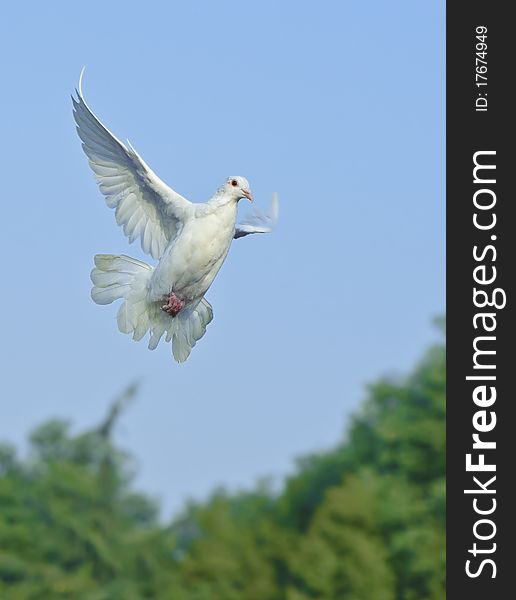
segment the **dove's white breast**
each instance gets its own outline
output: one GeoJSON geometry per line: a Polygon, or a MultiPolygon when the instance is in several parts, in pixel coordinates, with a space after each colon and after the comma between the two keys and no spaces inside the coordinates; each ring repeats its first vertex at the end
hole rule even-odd
{"type": "Polygon", "coordinates": [[[237,209],[236,203],[231,202],[213,211],[208,207],[198,212],[195,216],[186,222],[180,234],[165,251],[153,274],[150,284],[150,299],[155,300],[160,300],[172,291],[187,302],[201,298],[208,289],[227,256],[234,234],[237,209]]]}

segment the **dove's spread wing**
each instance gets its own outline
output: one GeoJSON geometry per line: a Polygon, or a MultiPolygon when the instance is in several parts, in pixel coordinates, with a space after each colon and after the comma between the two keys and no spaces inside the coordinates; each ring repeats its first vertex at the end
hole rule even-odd
{"type": "Polygon", "coordinates": [[[272,231],[277,222],[279,213],[279,202],[277,194],[274,194],[269,208],[266,214],[263,213],[255,208],[254,213],[241,223],[236,226],[234,237],[236,239],[250,234],[259,233],[268,233],[272,231]]]}
{"type": "Polygon", "coordinates": [[[132,147],[127,147],[106,128],[88,107],[82,95],[81,83],[79,81],[78,100],[72,98],[74,106],[74,117],[77,124],[77,131],[101,191],[104,195],[108,206],[116,209],[116,219],[131,243],[140,236],[142,249],[156,260],[160,258],[171,239],[179,232],[185,219],[191,214],[192,204],[165,184],[146,164],[132,147]]]}

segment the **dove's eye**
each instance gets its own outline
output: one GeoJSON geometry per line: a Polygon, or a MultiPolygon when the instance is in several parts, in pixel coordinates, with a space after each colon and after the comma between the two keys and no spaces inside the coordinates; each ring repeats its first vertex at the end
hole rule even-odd
{"type": "Polygon", "coordinates": [[[238,183],[236,179],[234,179],[231,181],[231,185],[235,187],[239,184],[238,183]]]}

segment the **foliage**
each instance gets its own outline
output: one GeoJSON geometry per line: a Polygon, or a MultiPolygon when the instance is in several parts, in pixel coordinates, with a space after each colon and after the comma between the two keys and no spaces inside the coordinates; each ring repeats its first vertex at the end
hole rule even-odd
{"type": "Polygon", "coordinates": [[[445,364],[443,347],[434,347],[406,381],[381,380],[369,388],[368,397],[359,414],[355,416],[343,442],[332,450],[304,457],[280,493],[273,493],[265,481],[246,493],[230,494],[218,489],[207,502],[191,504],[168,527],[160,523],[154,502],[131,490],[132,472],[130,457],[114,446],[110,433],[133,389],[113,405],[104,423],[92,431],[73,436],[67,423],[52,421],[36,429],[30,437],[30,455],[22,461],[10,446],[0,445],[0,600],[72,599],[85,600],[311,600],[436,600],[444,598],[444,554],[445,364]]]}

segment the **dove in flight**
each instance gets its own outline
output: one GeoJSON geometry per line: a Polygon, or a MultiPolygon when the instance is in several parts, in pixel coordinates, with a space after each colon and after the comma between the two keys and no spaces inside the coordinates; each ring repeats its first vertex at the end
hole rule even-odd
{"type": "Polygon", "coordinates": [[[139,238],[143,251],[157,261],[156,267],[125,255],[98,254],[94,257],[95,267],[91,272],[92,298],[97,304],[109,304],[118,299],[123,300],[117,315],[118,329],[139,341],[150,331],[149,349],[154,350],[163,336],[172,344],[172,353],[177,362],[185,361],[213,318],[212,307],[204,296],[225,260],[233,240],[250,234],[270,232],[278,218],[278,197],[274,195],[268,215],[257,212],[241,225],[236,225],[238,200],[245,198],[253,200],[248,180],[241,176],[230,176],[206,203],[192,203],[165,184],[149,167],[130,144],[126,146],[107,129],[86,104],[82,91],[83,68],[76,93],[77,98],[72,97],[74,117],[83,148],[108,207],[115,209],[115,219],[131,242],[139,238]]]}

